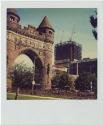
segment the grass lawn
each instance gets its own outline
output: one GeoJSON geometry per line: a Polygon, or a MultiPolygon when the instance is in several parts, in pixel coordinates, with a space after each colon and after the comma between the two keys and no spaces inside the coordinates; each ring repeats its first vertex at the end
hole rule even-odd
{"type": "MultiPolygon", "coordinates": [[[[59,99],[59,98],[48,97],[38,96],[33,95],[35,96],[32,95],[29,95],[19,94],[18,99],[19,100],[52,100],[59,99]]],[[[7,93],[7,100],[15,100],[15,93],[7,93]]]]}
{"type": "MultiPolygon", "coordinates": [[[[67,95],[41,95],[43,96],[39,95],[31,95],[23,94],[19,94],[18,99],[19,100],[56,100],[60,99],[58,100],[63,99],[96,99],[96,97],[94,96],[81,96],[69,95],[71,94],[67,95]]],[[[7,93],[7,99],[10,100],[15,100],[15,95],[17,94],[13,93],[7,93]]]]}

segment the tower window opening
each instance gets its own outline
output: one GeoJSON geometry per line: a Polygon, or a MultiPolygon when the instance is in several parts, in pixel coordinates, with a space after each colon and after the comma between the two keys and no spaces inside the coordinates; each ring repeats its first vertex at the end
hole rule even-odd
{"type": "Polygon", "coordinates": [[[10,21],[14,21],[15,19],[15,18],[11,16],[10,19],[10,21]]]}
{"type": "Polygon", "coordinates": [[[50,34],[52,35],[52,32],[50,30],[49,33],[50,34]]]}

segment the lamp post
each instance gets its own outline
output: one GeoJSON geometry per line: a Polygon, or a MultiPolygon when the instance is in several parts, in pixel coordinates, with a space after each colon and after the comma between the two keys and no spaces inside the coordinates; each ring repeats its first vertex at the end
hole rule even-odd
{"type": "Polygon", "coordinates": [[[90,85],[90,89],[92,93],[93,90],[93,84],[91,80],[90,85]]]}
{"type": "Polygon", "coordinates": [[[35,72],[35,59],[34,57],[33,69],[33,75],[32,88],[32,96],[33,94],[35,82],[34,78],[35,72]]]}
{"type": "Polygon", "coordinates": [[[77,71],[76,75],[78,76],[78,60],[77,63],[77,71]]]}

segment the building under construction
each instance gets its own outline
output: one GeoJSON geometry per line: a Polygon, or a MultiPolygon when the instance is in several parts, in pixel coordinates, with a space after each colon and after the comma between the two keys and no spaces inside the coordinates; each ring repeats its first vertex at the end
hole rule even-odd
{"type": "Polygon", "coordinates": [[[56,44],[55,47],[55,64],[58,65],[56,64],[61,65],[67,67],[68,67],[70,62],[77,60],[81,60],[82,56],[82,49],[81,45],[73,41],[67,41],[65,42],[56,44]]]}

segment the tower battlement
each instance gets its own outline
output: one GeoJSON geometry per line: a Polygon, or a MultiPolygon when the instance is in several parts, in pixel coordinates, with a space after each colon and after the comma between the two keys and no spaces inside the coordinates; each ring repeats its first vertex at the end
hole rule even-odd
{"type": "Polygon", "coordinates": [[[7,30],[11,30],[19,34],[30,37],[31,38],[39,40],[46,42],[48,42],[52,44],[54,43],[54,30],[48,20],[47,16],[46,15],[40,24],[39,27],[36,28],[36,27],[29,25],[26,27],[24,25],[23,29],[22,26],[19,24],[20,18],[15,9],[7,9],[7,30]]]}

